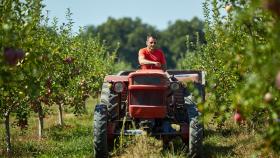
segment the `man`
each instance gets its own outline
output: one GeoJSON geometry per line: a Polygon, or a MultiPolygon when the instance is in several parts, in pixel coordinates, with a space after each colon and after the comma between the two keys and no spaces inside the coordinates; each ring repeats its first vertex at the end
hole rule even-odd
{"type": "Polygon", "coordinates": [[[155,42],[157,42],[155,37],[151,35],[149,35],[148,34],[146,44],[148,46],[139,50],[138,59],[142,69],[161,69],[164,71],[166,71],[166,62],[164,54],[162,50],[161,49],[157,49],[156,45],[157,43],[155,42]]]}

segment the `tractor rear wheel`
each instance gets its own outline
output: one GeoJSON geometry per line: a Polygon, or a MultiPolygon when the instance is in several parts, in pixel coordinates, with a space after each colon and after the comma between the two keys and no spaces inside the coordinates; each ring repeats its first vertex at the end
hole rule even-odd
{"type": "Polygon", "coordinates": [[[110,83],[106,82],[104,84],[103,82],[101,94],[100,101],[101,104],[105,104],[107,107],[109,115],[111,120],[115,120],[113,119],[117,118],[118,114],[117,110],[118,106],[118,103],[119,95],[114,93],[114,92],[110,90],[110,83]]]}
{"type": "Polygon", "coordinates": [[[199,119],[199,113],[197,108],[194,102],[190,99],[186,97],[185,99],[185,103],[187,107],[187,109],[189,120],[189,140],[188,144],[189,152],[189,157],[193,158],[202,157],[202,153],[203,131],[203,127],[199,119]]]}
{"type": "Polygon", "coordinates": [[[93,146],[94,150],[94,154],[96,158],[107,158],[108,156],[108,152],[107,133],[107,109],[106,105],[101,104],[97,104],[99,105],[96,105],[94,113],[94,122],[93,127],[94,133],[93,131],[94,137],[93,146]]]}

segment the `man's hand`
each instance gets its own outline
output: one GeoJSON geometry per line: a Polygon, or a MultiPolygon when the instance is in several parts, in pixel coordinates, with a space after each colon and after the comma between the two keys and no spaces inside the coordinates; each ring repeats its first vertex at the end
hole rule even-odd
{"type": "Polygon", "coordinates": [[[154,62],[154,65],[157,67],[161,67],[161,63],[159,62],[154,62]]]}

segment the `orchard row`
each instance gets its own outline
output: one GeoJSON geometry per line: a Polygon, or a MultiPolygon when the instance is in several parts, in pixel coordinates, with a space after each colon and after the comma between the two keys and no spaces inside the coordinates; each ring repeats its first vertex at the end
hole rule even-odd
{"type": "Polygon", "coordinates": [[[207,0],[204,4],[205,22],[206,22],[205,33],[207,44],[202,46],[195,52],[188,52],[185,58],[179,62],[180,68],[193,68],[204,69],[207,73],[208,78],[207,97],[207,101],[204,107],[205,113],[213,114],[216,121],[221,128],[224,121],[233,117],[237,121],[242,121],[248,125],[248,131],[257,131],[265,138],[263,143],[264,149],[271,148],[280,151],[280,90],[280,47],[279,43],[280,39],[280,2],[277,0],[252,0],[248,1],[240,0],[212,0],[214,1],[207,0]]]}
{"type": "MultiPolygon", "coordinates": [[[[43,136],[43,121],[45,114],[45,110],[56,104],[62,114],[62,107],[71,109],[76,114],[80,114],[85,111],[85,101],[88,96],[93,95],[98,91],[101,84],[106,73],[110,73],[114,60],[114,52],[109,52],[107,47],[97,38],[88,37],[88,38],[73,34],[72,29],[73,24],[70,11],[68,10],[66,15],[68,22],[59,26],[55,18],[51,23],[48,18],[41,13],[43,8],[42,2],[37,0],[17,1],[4,0],[0,2],[0,33],[1,31],[0,45],[0,119],[5,121],[7,152],[11,153],[10,132],[10,115],[16,116],[18,124],[22,129],[27,128],[28,122],[28,118],[31,112],[37,112],[40,121],[39,126],[39,137],[43,136]]],[[[61,114],[59,121],[63,125],[63,118],[61,114]]]]}

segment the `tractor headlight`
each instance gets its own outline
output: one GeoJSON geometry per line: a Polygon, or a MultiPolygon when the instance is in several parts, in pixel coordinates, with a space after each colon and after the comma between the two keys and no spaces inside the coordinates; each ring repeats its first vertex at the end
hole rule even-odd
{"type": "Polygon", "coordinates": [[[120,93],[124,90],[124,86],[123,82],[118,82],[114,83],[114,91],[118,93],[120,93]]]}
{"type": "Polygon", "coordinates": [[[177,82],[171,82],[170,87],[172,91],[175,91],[179,89],[180,87],[179,83],[177,82]]]}

